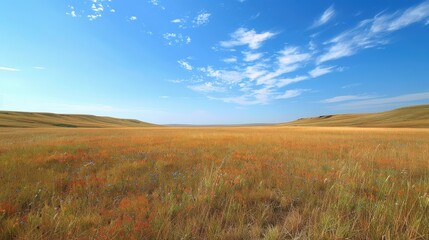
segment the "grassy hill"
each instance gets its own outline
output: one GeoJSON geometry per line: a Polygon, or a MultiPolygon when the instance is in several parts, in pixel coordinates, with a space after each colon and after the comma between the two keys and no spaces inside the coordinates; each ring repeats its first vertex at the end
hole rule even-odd
{"type": "Polygon", "coordinates": [[[107,128],[130,127],[145,127],[156,126],[156,125],[144,122],[138,120],[126,119],[88,115],[62,114],[44,113],[20,112],[4,111],[0,111],[0,128],[5,127],[30,128],[47,127],[88,128],[107,128]]]}
{"type": "Polygon", "coordinates": [[[416,106],[406,107],[384,112],[367,114],[349,114],[327,115],[317,117],[300,119],[287,123],[281,125],[294,126],[338,126],[361,127],[384,127],[425,128],[429,127],[429,105],[420,105],[416,106]]]}

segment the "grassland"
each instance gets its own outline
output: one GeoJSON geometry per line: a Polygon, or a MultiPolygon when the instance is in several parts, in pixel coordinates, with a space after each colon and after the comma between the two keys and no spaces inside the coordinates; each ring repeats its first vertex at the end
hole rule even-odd
{"type": "Polygon", "coordinates": [[[100,129],[37,128],[33,129],[0,129],[0,239],[280,239],[429,239],[429,129],[419,129],[276,127],[263,127],[100,129]]]}
{"type": "Polygon", "coordinates": [[[67,114],[40,113],[26,112],[0,111],[0,127],[33,128],[53,127],[64,128],[101,128],[134,127],[143,127],[156,126],[156,125],[132,119],[122,119],[109,117],[105,117],[89,115],[67,114]]]}
{"type": "Polygon", "coordinates": [[[310,118],[304,118],[288,123],[282,125],[297,126],[326,126],[330,127],[337,126],[362,127],[392,127],[399,128],[397,127],[406,128],[429,128],[429,105],[421,105],[419,106],[414,106],[401,108],[385,112],[366,114],[349,114],[327,115],[310,118]]]}

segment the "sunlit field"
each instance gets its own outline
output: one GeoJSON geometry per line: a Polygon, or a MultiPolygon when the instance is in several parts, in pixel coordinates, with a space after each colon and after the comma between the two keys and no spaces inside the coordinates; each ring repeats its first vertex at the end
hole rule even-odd
{"type": "Polygon", "coordinates": [[[369,129],[347,128],[278,127],[173,128],[162,127],[158,128],[122,129],[0,129],[0,239],[263,239],[429,239],[429,129],[369,129]]]}

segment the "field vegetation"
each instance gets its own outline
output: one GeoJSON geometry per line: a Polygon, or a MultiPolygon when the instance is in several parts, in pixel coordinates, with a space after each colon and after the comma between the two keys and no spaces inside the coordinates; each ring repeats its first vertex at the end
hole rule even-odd
{"type": "Polygon", "coordinates": [[[388,127],[401,128],[429,128],[429,105],[419,105],[417,106],[406,107],[395,109],[390,111],[364,114],[348,114],[326,115],[309,118],[302,118],[292,122],[282,124],[282,125],[297,126],[325,126],[336,127],[340,126],[365,127],[379,127],[384,128],[388,127]]]}
{"type": "Polygon", "coordinates": [[[156,126],[156,125],[132,119],[123,119],[90,115],[74,114],[59,114],[49,113],[27,112],[0,111],[0,128],[41,128],[51,127],[60,128],[107,128],[130,127],[141,127],[156,126]]]}
{"type": "Polygon", "coordinates": [[[333,128],[264,126],[260,127],[189,128],[93,129],[47,128],[29,129],[0,129],[0,239],[429,239],[429,129],[333,128]]]}

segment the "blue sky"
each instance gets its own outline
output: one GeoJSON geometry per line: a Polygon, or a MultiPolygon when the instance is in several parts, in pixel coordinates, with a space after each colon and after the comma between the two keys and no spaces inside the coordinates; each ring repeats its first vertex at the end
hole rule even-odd
{"type": "Polygon", "coordinates": [[[6,0],[0,2],[0,110],[95,114],[137,119],[156,123],[223,124],[284,122],[304,117],[335,113],[370,112],[381,111],[403,106],[429,103],[429,1],[399,0],[385,1],[336,1],[236,0],[214,1],[166,0],[120,0],[20,1],[6,0]]]}

